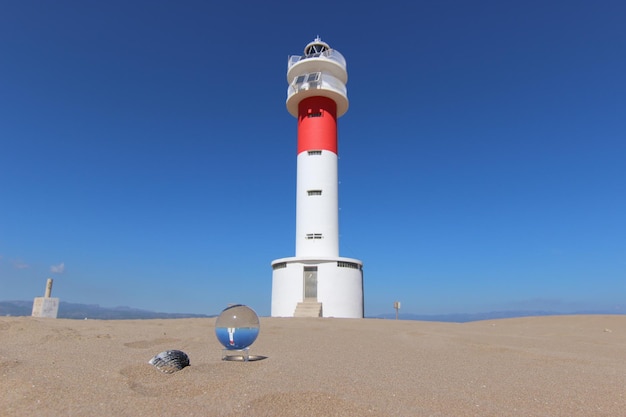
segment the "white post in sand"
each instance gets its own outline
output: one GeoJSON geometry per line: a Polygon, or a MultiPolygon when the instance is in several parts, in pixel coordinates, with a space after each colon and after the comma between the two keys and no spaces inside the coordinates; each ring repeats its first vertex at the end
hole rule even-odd
{"type": "Polygon", "coordinates": [[[51,293],[52,289],[53,279],[48,278],[46,286],[45,297],[38,297],[34,298],[32,313],[32,317],[36,317],[57,318],[59,303],[59,298],[51,298],[51,293]]]}

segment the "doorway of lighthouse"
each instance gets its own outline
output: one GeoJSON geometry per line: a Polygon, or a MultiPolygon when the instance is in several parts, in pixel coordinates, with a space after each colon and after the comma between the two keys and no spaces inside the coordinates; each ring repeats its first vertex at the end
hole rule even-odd
{"type": "Polygon", "coordinates": [[[305,265],[304,270],[304,301],[317,301],[317,266],[310,267],[305,265]]]}

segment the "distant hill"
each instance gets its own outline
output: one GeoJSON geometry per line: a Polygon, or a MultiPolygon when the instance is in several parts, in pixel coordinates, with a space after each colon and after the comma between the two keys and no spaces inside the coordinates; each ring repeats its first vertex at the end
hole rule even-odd
{"type": "MultiPolygon", "coordinates": [[[[198,318],[217,317],[212,315],[177,313],[164,313],[125,307],[116,307],[112,308],[102,307],[96,304],[82,304],[65,302],[61,301],[59,307],[58,318],[81,319],[87,318],[92,319],[116,320],[129,319],[161,319],[184,318],[198,318]]],[[[453,322],[460,323],[485,320],[521,317],[561,315],[566,314],[625,314],[621,312],[608,311],[582,311],[570,313],[566,313],[551,311],[498,311],[481,313],[428,315],[422,314],[400,313],[399,320],[405,320],[447,322],[453,322]]],[[[0,301],[0,316],[30,316],[32,312],[32,301],[0,301]]],[[[376,319],[395,319],[395,313],[389,313],[380,315],[365,317],[376,319]]]]}
{"type": "MultiPolygon", "coordinates": [[[[583,315],[594,314],[624,314],[613,311],[583,311],[566,313],[551,311],[495,311],[494,312],[459,314],[420,315],[419,314],[399,313],[398,320],[434,321],[439,322],[453,322],[460,323],[476,321],[487,320],[522,317],[542,316],[563,315],[570,315],[579,314],[583,315]]],[[[389,313],[370,317],[372,318],[389,319],[395,319],[395,313],[389,313]]]]}
{"type": "MultiPolygon", "coordinates": [[[[118,320],[123,319],[161,319],[184,318],[199,318],[216,317],[211,315],[178,313],[167,313],[155,312],[127,307],[118,307],[112,308],[102,307],[98,305],[82,304],[65,302],[61,301],[59,305],[58,318],[79,319],[103,319],[107,320],[114,319],[118,320]]],[[[31,316],[33,301],[0,301],[0,316],[31,316]]]]}

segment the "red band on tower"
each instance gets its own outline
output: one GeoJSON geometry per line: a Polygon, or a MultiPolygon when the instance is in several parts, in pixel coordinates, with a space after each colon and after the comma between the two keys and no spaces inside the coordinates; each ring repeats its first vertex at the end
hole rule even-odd
{"type": "Polygon", "coordinates": [[[313,150],[327,150],[337,154],[337,141],[336,104],[332,99],[320,96],[314,96],[302,100],[298,106],[298,154],[304,151],[313,150]]]}

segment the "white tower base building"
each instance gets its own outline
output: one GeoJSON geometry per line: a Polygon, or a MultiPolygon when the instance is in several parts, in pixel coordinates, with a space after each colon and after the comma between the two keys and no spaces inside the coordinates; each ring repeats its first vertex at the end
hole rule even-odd
{"type": "Polygon", "coordinates": [[[307,258],[291,257],[272,261],[273,278],[271,315],[279,317],[305,316],[359,318],[363,318],[363,285],[362,262],[355,259],[338,257],[334,258],[307,258]]]}

